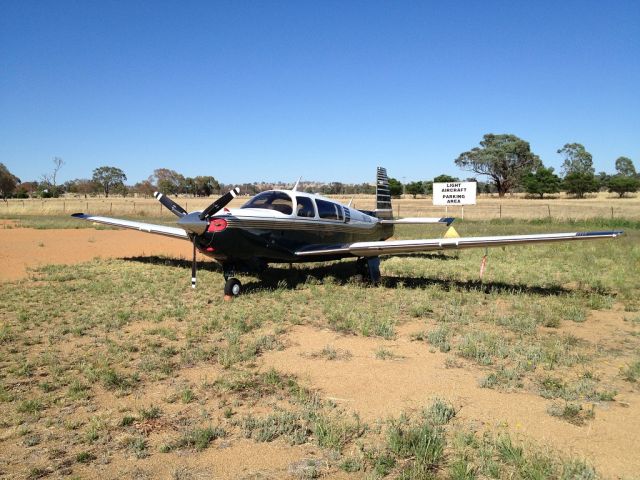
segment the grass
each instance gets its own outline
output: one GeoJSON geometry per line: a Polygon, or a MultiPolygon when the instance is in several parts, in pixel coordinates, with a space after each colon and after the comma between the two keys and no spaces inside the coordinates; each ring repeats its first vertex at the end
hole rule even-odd
{"type": "MultiPolygon", "coordinates": [[[[226,304],[216,290],[222,285],[222,274],[215,268],[200,268],[200,289],[190,290],[184,265],[171,259],[152,259],[147,263],[119,260],[96,260],[75,266],[49,265],[34,270],[29,279],[3,284],[0,294],[0,408],[11,413],[2,420],[0,448],[10,444],[26,448],[37,437],[37,449],[68,449],[68,458],[91,469],[96,462],[73,460],[77,454],[100,452],[100,461],[149,457],[148,462],[162,462],[162,451],[196,456],[223,437],[226,443],[248,438],[255,442],[310,443],[325,454],[334,471],[404,478],[434,477],[439,478],[573,478],[594,478],[593,469],[584,462],[562,459],[515,437],[477,435],[463,424],[450,404],[439,399],[405,415],[390,410],[391,421],[365,422],[322,400],[324,394],[292,376],[262,367],[261,356],[290,346],[284,334],[298,324],[333,330],[336,335],[376,337],[371,362],[394,359],[406,324],[416,324],[423,332],[415,336],[426,353],[438,350],[444,364],[472,374],[483,387],[538,395],[549,405],[549,413],[565,421],[581,423],[597,422],[599,404],[616,400],[616,391],[634,390],[640,378],[640,337],[629,334],[599,345],[569,333],[591,326],[597,310],[637,312],[640,281],[634,267],[640,260],[637,230],[616,241],[491,250],[484,282],[477,280],[480,252],[462,251],[457,258],[429,256],[385,259],[382,263],[384,282],[375,288],[349,281],[353,262],[290,269],[274,266],[269,280],[243,279],[247,294],[226,304]],[[602,361],[621,366],[619,374],[601,373],[602,361]],[[32,432],[15,441],[20,425],[32,432]]],[[[597,224],[500,222],[459,222],[460,234],[498,234],[591,228],[597,224]]],[[[333,369],[367,360],[329,343],[313,354],[333,369]]],[[[18,478],[49,463],[33,461],[15,469],[18,478]]],[[[425,237],[424,227],[398,230],[398,238],[425,237]]],[[[627,313],[626,330],[637,329],[636,313],[627,313]]],[[[441,376],[459,373],[442,368],[441,376]]],[[[393,365],[376,362],[381,369],[393,365]]]]}
{"type": "Polygon", "coordinates": [[[627,381],[633,383],[637,383],[640,378],[640,360],[636,360],[623,368],[622,373],[622,377],[627,381]]]}

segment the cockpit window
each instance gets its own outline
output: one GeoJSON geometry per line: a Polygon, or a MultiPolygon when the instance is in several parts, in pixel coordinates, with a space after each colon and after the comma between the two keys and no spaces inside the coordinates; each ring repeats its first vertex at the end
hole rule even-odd
{"type": "Polygon", "coordinates": [[[297,196],[296,198],[297,206],[297,216],[311,218],[315,217],[315,211],[312,200],[310,198],[297,196]]]}
{"type": "Polygon", "coordinates": [[[318,209],[318,213],[319,217],[324,219],[339,220],[343,220],[344,218],[342,207],[340,205],[330,202],[322,200],[317,199],[316,202],[318,209]]]}
{"type": "Polygon", "coordinates": [[[269,191],[258,194],[242,206],[241,208],[255,208],[275,210],[287,215],[291,214],[293,210],[291,198],[283,192],[272,191],[269,191]]]}

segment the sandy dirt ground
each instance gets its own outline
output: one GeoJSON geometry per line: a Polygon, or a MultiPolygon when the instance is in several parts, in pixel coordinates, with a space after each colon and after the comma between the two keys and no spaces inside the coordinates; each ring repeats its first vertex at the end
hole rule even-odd
{"type": "MultiPolygon", "coordinates": [[[[459,411],[459,417],[479,431],[505,429],[567,454],[589,459],[604,476],[616,478],[637,478],[640,467],[640,405],[638,393],[629,387],[619,389],[616,401],[597,406],[597,414],[588,426],[578,427],[546,414],[549,401],[531,393],[498,391],[479,387],[480,370],[476,367],[447,368],[444,354],[429,349],[424,343],[411,341],[411,335],[424,326],[408,324],[401,327],[395,341],[344,335],[303,325],[290,328],[285,349],[266,353],[261,359],[262,364],[299,377],[303,383],[313,386],[340,405],[356,412],[367,422],[419,408],[438,397],[452,402],[459,411]],[[331,360],[309,356],[310,352],[320,351],[328,345],[351,352],[350,360],[331,360]],[[396,358],[384,360],[376,358],[376,351],[382,347],[393,352],[396,358]]],[[[0,229],[0,281],[9,281],[26,277],[29,268],[43,264],[70,264],[87,261],[96,257],[119,258],[143,255],[162,255],[189,258],[192,249],[188,242],[128,231],[98,230],[40,230],[16,228],[0,229]]],[[[569,324],[561,330],[600,344],[614,344],[630,327],[624,321],[624,311],[591,312],[590,321],[580,324],[569,324]]],[[[300,452],[290,457],[291,450],[278,451],[278,445],[256,445],[251,443],[251,461],[257,463],[276,458],[282,460],[279,469],[308,452],[300,452]]],[[[240,442],[227,451],[211,451],[209,459],[219,465],[218,476],[230,478],[243,474],[228,460],[244,448],[240,442]]],[[[602,364],[601,371],[615,370],[618,366],[602,364]]],[[[130,475],[126,465],[121,465],[120,474],[130,475]]],[[[207,468],[204,458],[196,467],[207,468]]]]}
{"type": "Polygon", "coordinates": [[[176,239],[130,231],[84,229],[45,230],[18,228],[0,229],[0,282],[14,280],[24,277],[30,267],[47,264],[74,264],[88,261],[94,258],[119,258],[146,255],[164,255],[180,258],[190,258],[192,250],[189,242],[176,239]]]}
{"type": "MultiPolygon", "coordinates": [[[[586,427],[572,425],[545,413],[550,401],[531,393],[499,391],[480,387],[478,383],[478,369],[474,367],[450,368],[445,367],[446,354],[428,350],[423,343],[411,341],[410,335],[423,329],[422,322],[402,327],[398,337],[392,344],[380,339],[344,335],[328,330],[320,330],[307,326],[297,326],[289,334],[290,346],[282,351],[267,352],[263,358],[265,365],[297,376],[305,382],[317,388],[341,406],[356,412],[367,422],[388,417],[391,412],[419,410],[432,399],[439,398],[451,402],[458,410],[458,417],[478,431],[505,429],[512,433],[519,434],[565,453],[588,459],[604,474],[612,477],[635,478],[640,470],[640,405],[633,390],[621,391],[613,403],[598,409],[595,419],[586,427]],[[348,360],[330,360],[309,357],[308,353],[321,351],[327,345],[352,353],[348,360]],[[376,351],[381,348],[389,350],[397,357],[392,360],[376,359],[376,351]]],[[[614,338],[624,322],[619,314],[619,320],[600,327],[580,325],[583,336],[592,337],[596,328],[601,338],[614,338]]]]}

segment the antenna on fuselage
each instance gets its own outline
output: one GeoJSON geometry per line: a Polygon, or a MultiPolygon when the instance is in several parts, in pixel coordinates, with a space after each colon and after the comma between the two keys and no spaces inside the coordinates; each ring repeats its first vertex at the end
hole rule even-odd
{"type": "Polygon", "coordinates": [[[297,188],[301,180],[301,175],[296,182],[293,188],[292,187],[292,191],[297,191],[297,188]]]}

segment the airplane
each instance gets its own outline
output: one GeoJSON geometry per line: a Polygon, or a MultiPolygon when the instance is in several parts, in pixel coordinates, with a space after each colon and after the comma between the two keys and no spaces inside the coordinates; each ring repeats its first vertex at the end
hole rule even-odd
{"type": "Polygon", "coordinates": [[[606,231],[424,239],[408,240],[388,240],[394,234],[394,226],[400,224],[452,224],[454,217],[421,217],[394,219],[386,169],[378,166],[376,180],[376,207],[374,211],[356,209],[320,195],[297,191],[298,183],[290,190],[271,190],[258,193],[240,207],[229,209],[225,206],[241,193],[237,187],[220,197],[202,211],[188,212],[170,198],[158,192],[153,193],[156,199],[178,217],[177,226],[173,227],[79,213],[71,214],[76,218],[98,223],[186,240],[193,244],[192,287],[196,287],[196,250],[221,264],[225,281],[224,292],[226,300],[241,294],[242,286],[236,275],[240,273],[262,274],[270,263],[292,263],[332,261],[347,258],[356,258],[358,268],[374,285],[380,281],[380,256],[549,242],[574,241],[614,238],[621,235],[623,231],[606,231]]]}

